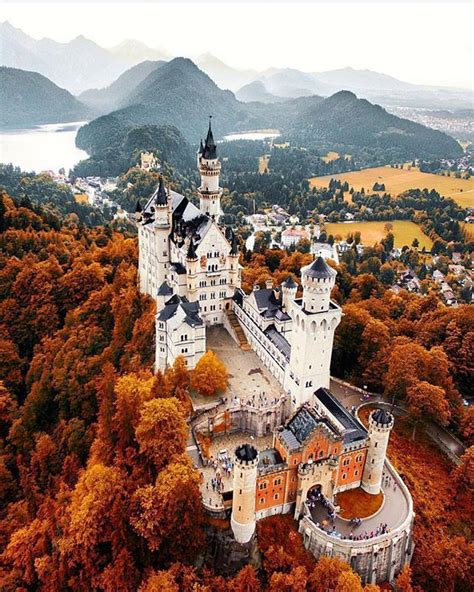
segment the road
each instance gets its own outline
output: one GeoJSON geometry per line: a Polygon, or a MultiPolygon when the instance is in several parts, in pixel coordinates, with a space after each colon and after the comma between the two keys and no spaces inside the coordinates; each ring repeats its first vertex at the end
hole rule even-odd
{"type": "MultiPolygon", "coordinates": [[[[465,448],[459,440],[445,429],[433,422],[427,422],[426,427],[428,433],[436,443],[438,439],[454,456],[459,457],[463,455],[465,448]]],[[[363,401],[363,395],[357,388],[346,384],[342,384],[331,378],[331,391],[346,408],[350,409],[354,406],[359,406],[363,401]]],[[[367,402],[371,402],[375,403],[380,402],[390,405],[390,401],[383,396],[371,395],[367,402]]],[[[401,415],[404,411],[397,407],[395,410],[395,415],[401,415]]]]}

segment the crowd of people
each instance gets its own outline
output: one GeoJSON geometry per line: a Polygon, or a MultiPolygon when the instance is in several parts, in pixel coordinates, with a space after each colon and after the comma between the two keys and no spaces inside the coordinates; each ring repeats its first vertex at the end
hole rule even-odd
{"type": "MultiPolygon", "coordinates": [[[[357,541],[362,540],[366,540],[391,532],[387,524],[381,522],[374,530],[358,533],[352,532],[363,524],[362,518],[358,517],[353,518],[348,522],[353,528],[349,534],[338,531],[335,525],[336,513],[333,505],[322,493],[319,489],[309,491],[306,503],[309,509],[313,509],[319,504],[326,510],[328,518],[321,521],[315,522],[316,526],[328,534],[337,538],[357,541]]],[[[387,479],[392,479],[388,475],[387,479]]]]}

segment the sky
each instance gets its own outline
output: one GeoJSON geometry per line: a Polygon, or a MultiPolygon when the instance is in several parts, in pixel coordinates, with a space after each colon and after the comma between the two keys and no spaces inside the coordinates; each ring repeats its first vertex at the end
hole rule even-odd
{"type": "Polygon", "coordinates": [[[111,47],[126,39],[136,39],[150,46],[164,49],[174,56],[181,55],[192,58],[208,51],[233,67],[261,70],[270,67],[291,67],[307,71],[322,71],[350,66],[357,69],[368,69],[386,73],[411,83],[472,88],[474,60],[472,26],[474,19],[474,2],[427,1],[367,2],[350,1],[264,2],[138,2],[40,2],[25,3],[14,0],[4,0],[0,6],[0,21],[7,21],[35,38],[48,37],[63,43],[81,34],[105,47],[111,47]]]}

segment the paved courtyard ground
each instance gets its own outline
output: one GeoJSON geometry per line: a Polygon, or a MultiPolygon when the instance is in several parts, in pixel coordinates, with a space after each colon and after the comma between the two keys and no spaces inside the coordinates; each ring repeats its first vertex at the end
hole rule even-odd
{"type": "Polygon", "coordinates": [[[203,476],[203,481],[201,485],[201,493],[206,504],[216,507],[221,507],[223,503],[222,494],[232,490],[233,478],[233,470],[226,472],[225,467],[229,465],[229,460],[233,461],[235,449],[241,444],[250,443],[260,451],[266,450],[272,446],[273,436],[269,435],[262,437],[253,437],[247,434],[231,434],[227,435],[221,435],[213,438],[209,448],[210,463],[200,469],[203,476]],[[211,480],[219,477],[222,480],[223,488],[220,492],[213,489],[211,480]],[[215,467],[212,461],[215,461],[215,467]]]}
{"type": "Polygon", "coordinates": [[[281,386],[268,371],[254,352],[242,350],[222,326],[214,326],[207,329],[207,348],[215,352],[226,366],[229,374],[229,387],[224,396],[228,399],[229,405],[236,398],[245,403],[254,400],[256,404],[261,400],[270,403],[281,396],[283,392],[281,386]]]}

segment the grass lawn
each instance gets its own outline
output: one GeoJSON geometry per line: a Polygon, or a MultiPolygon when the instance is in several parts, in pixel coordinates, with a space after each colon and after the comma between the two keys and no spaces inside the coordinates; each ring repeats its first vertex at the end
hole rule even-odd
{"type": "MultiPolygon", "coordinates": [[[[382,221],[369,221],[367,222],[337,223],[329,223],[325,224],[325,229],[328,235],[331,234],[334,236],[339,235],[344,239],[348,234],[352,234],[358,231],[361,232],[361,241],[366,246],[371,246],[386,236],[385,226],[386,222],[382,221]]],[[[419,249],[426,248],[426,250],[430,250],[432,246],[432,242],[430,238],[424,234],[421,228],[413,222],[404,220],[389,221],[393,226],[392,232],[394,233],[396,247],[410,246],[416,237],[419,242],[419,249]]]]}
{"type": "Polygon", "coordinates": [[[376,182],[385,184],[386,192],[396,196],[409,189],[416,188],[434,189],[444,196],[453,198],[461,207],[474,206],[474,178],[466,179],[459,179],[421,172],[415,166],[410,170],[392,168],[388,166],[383,166],[357,171],[311,178],[310,187],[327,187],[331,178],[347,181],[350,186],[359,191],[363,186],[366,192],[370,190],[376,182]]]}

